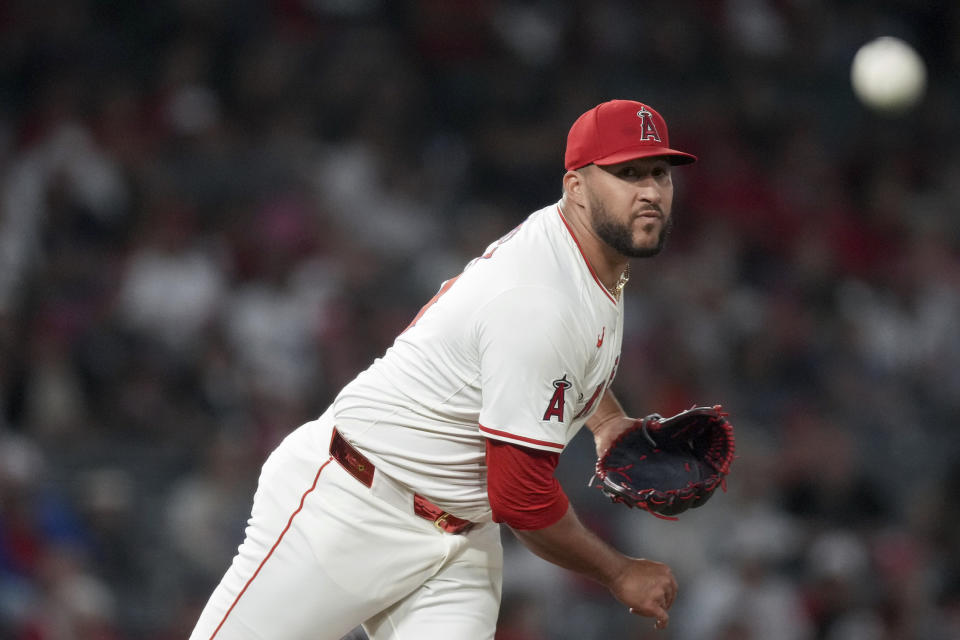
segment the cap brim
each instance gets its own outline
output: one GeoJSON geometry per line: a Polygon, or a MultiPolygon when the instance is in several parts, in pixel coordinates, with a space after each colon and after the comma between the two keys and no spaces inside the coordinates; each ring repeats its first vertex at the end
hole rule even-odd
{"type": "Polygon", "coordinates": [[[643,146],[645,147],[624,150],[617,152],[596,160],[592,163],[600,166],[604,166],[616,164],[639,158],[660,157],[664,157],[672,165],[683,165],[693,163],[697,161],[697,156],[665,147],[659,147],[643,146]]]}

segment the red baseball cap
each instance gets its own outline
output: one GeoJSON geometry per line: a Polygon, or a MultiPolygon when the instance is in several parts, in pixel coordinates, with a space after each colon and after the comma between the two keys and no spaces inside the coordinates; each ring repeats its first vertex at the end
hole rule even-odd
{"type": "Polygon", "coordinates": [[[612,100],[600,104],[580,116],[573,124],[568,134],[565,156],[565,168],[570,171],[590,164],[605,165],[614,164],[637,158],[663,156],[673,165],[689,164],[696,161],[696,156],[670,148],[666,123],[657,111],[643,103],[627,100],[612,100]]]}

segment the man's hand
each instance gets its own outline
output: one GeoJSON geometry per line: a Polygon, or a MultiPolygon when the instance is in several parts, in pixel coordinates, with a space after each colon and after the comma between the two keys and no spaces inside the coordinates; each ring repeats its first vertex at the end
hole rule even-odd
{"type": "Polygon", "coordinates": [[[657,630],[666,628],[669,620],[668,612],[676,597],[678,588],[670,568],[662,563],[630,557],[619,552],[582,525],[570,507],[563,517],[554,524],[539,530],[513,530],[519,540],[537,555],[557,565],[580,573],[595,580],[608,588],[616,599],[638,615],[655,618],[657,630]]]}
{"type": "Polygon", "coordinates": [[[636,421],[635,419],[624,416],[616,416],[610,418],[603,422],[594,422],[590,427],[594,435],[595,444],[598,458],[602,456],[623,432],[633,427],[636,421]]]}
{"type": "Polygon", "coordinates": [[[623,409],[611,391],[607,390],[601,398],[596,410],[587,423],[587,427],[593,434],[598,457],[602,456],[619,435],[634,425],[635,420],[626,416],[623,409]]]}
{"type": "Polygon", "coordinates": [[[634,558],[627,558],[622,571],[607,585],[616,599],[629,607],[631,612],[642,616],[655,618],[655,629],[665,629],[670,621],[668,611],[676,598],[678,586],[670,568],[664,563],[634,558]]]}

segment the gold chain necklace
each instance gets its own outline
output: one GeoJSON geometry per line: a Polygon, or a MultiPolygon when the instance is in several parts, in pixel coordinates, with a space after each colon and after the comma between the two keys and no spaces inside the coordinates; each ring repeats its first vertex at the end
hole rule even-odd
{"type": "Polygon", "coordinates": [[[631,273],[630,268],[630,264],[629,262],[616,283],[613,287],[606,287],[607,289],[616,300],[619,300],[621,294],[625,286],[629,281],[631,273]]]}

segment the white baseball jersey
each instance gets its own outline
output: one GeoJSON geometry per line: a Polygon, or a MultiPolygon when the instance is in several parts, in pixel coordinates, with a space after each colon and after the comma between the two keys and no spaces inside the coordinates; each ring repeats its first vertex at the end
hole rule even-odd
{"type": "Polygon", "coordinates": [[[493,524],[486,490],[485,437],[560,453],[591,413],[615,375],[621,344],[622,305],[605,290],[584,258],[557,205],[536,212],[467,266],[461,275],[448,282],[381,359],[347,385],[324,415],[292,432],[264,463],[244,542],[200,616],[190,640],[338,639],[360,623],[371,639],[457,637],[490,640],[494,637],[501,594],[502,562],[499,528],[493,524]],[[335,427],[377,467],[369,485],[361,481],[328,453],[335,427]],[[415,512],[415,492],[475,526],[452,536],[415,512]]]}
{"type": "Polygon", "coordinates": [[[558,205],[552,205],[531,214],[520,226],[489,246],[484,255],[470,262],[461,275],[447,282],[385,354],[344,388],[331,406],[336,427],[374,462],[377,469],[424,495],[457,516],[479,523],[491,520],[485,477],[485,437],[543,450],[561,452],[592,413],[616,372],[622,341],[623,305],[606,290],[585,258],[558,205]]]}

